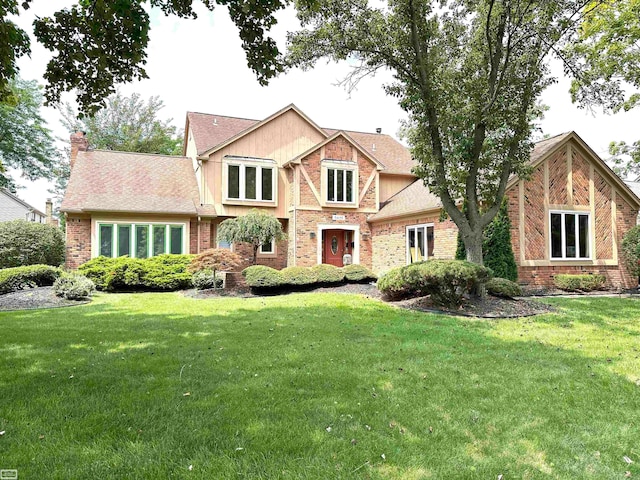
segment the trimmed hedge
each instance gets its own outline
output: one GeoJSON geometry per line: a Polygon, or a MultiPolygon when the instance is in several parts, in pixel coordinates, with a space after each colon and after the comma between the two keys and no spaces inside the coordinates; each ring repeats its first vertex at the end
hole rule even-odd
{"type": "Polygon", "coordinates": [[[98,290],[111,291],[169,291],[192,288],[192,274],[187,271],[193,255],[176,255],[166,254],[144,259],[138,259],[126,257],[113,258],[99,257],[93,259],[80,266],[78,271],[94,282],[98,290]]]}
{"type": "Polygon", "coordinates": [[[351,265],[341,268],[325,264],[321,264],[310,267],[288,267],[279,271],[270,267],[259,265],[250,266],[242,271],[248,286],[252,288],[263,289],[290,288],[294,289],[301,288],[346,282],[358,283],[377,279],[374,273],[360,265],[351,265]]]}
{"type": "Polygon", "coordinates": [[[367,268],[361,265],[357,264],[354,264],[342,267],[345,277],[348,282],[368,282],[377,280],[377,276],[367,268]]]}
{"type": "Polygon", "coordinates": [[[343,282],[345,279],[345,275],[344,270],[340,268],[333,265],[325,264],[319,264],[311,267],[311,271],[315,274],[318,283],[325,284],[334,284],[343,282]]]}
{"type": "Polygon", "coordinates": [[[84,276],[76,273],[64,273],[53,283],[53,291],[56,296],[71,300],[82,300],[91,297],[91,296],[95,290],[95,285],[91,280],[84,276]]]}
{"type": "Polygon", "coordinates": [[[288,285],[301,286],[311,285],[318,283],[318,279],[314,271],[310,268],[304,267],[293,266],[285,268],[280,271],[284,284],[288,285]]]}
{"type": "Polygon", "coordinates": [[[282,274],[277,270],[270,267],[259,265],[255,265],[247,268],[242,271],[242,274],[245,278],[248,286],[252,288],[276,288],[282,286],[284,282],[282,274]]]}
{"type": "Polygon", "coordinates": [[[456,307],[462,304],[464,295],[471,293],[478,285],[486,282],[490,277],[491,273],[490,269],[470,262],[458,260],[431,260],[415,263],[392,270],[383,276],[377,283],[379,290],[388,298],[399,298],[429,295],[435,304],[451,307],[456,307]]]}
{"type": "Polygon", "coordinates": [[[559,289],[574,292],[586,292],[603,289],[606,282],[606,278],[604,275],[594,274],[557,274],[554,279],[554,283],[559,289]]]}
{"type": "Polygon", "coordinates": [[[511,298],[522,295],[522,290],[520,286],[516,283],[504,278],[491,278],[485,285],[488,293],[494,296],[507,298],[511,298]]]}
{"type": "Polygon", "coordinates": [[[46,265],[31,265],[27,266],[10,268],[0,270],[0,294],[9,293],[18,290],[39,286],[51,286],[62,274],[62,269],[46,265]]]}
{"type": "Polygon", "coordinates": [[[61,266],[64,261],[65,246],[64,235],[60,229],[52,225],[29,222],[25,220],[14,220],[0,223],[0,268],[7,268],[31,265],[44,265],[61,266]]]}

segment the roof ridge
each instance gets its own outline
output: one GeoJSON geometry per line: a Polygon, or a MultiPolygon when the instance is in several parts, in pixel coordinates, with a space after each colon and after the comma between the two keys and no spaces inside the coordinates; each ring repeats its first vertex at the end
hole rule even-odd
{"type": "Polygon", "coordinates": [[[551,140],[559,137],[573,133],[573,131],[567,131],[549,137],[538,140],[532,143],[536,144],[551,140]]]}
{"type": "Polygon", "coordinates": [[[220,117],[234,119],[252,121],[258,122],[260,120],[243,117],[232,116],[228,115],[224,115],[212,113],[198,112],[191,111],[187,111],[187,114],[193,113],[195,114],[220,117]]]}
{"type": "Polygon", "coordinates": [[[180,159],[187,159],[191,160],[190,157],[185,156],[181,155],[174,155],[153,153],[137,152],[133,152],[117,150],[101,149],[90,149],[85,151],[81,151],[78,153],[84,153],[99,152],[112,153],[132,155],[147,156],[155,156],[180,159]]]}

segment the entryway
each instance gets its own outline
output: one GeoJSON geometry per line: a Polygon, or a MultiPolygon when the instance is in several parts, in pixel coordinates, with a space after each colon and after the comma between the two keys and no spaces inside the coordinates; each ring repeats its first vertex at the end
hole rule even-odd
{"type": "Polygon", "coordinates": [[[322,241],[323,249],[322,263],[329,264],[339,267],[344,266],[345,255],[351,255],[351,263],[353,263],[354,234],[353,230],[335,229],[322,230],[322,241]]]}

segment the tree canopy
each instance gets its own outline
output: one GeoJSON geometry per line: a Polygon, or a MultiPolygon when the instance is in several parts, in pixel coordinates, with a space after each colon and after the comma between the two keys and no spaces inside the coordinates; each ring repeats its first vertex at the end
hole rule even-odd
{"type": "Polygon", "coordinates": [[[79,118],[77,112],[69,103],[65,103],[60,112],[62,116],[62,124],[70,133],[84,131],[89,144],[92,148],[133,152],[175,155],[182,153],[182,135],[176,132],[176,127],[171,124],[172,119],[163,120],[159,117],[160,111],[165,107],[163,101],[157,96],[152,96],[145,100],[139,94],[135,93],[130,96],[125,96],[118,91],[105,99],[105,108],[90,116],[79,118]]]}
{"type": "MultiPolygon", "coordinates": [[[[640,24],[640,0],[620,0],[616,1],[592,2],[586,7],[585,17],[578,32],[578,36],[574,43],[567,49],[568,68],[574,76],[571,91],[573,101],[582,106],[600,105],[608,112],[628,111],[640,104],[640,24]]],[[[609,150],[618,173],[625,175],[633,174],[640,175],[640,139],[630,144],[623,141],[612,141],[609,150]]]]}
{"type": "Polygon", "coordinates": [[[394,0],[381,7],[372,6],[365,0],[328,0],[314,8],[300,7],[298,14],[304,29],[288,36],[288,65],[309,68],[321,57],[336,61],[348,59],[355,67],[345,83],[353,87],[364,76],[385,68],[393,73],[394,81],[385,86],[385,91],[396,98],[408,115],[406,135],[418,165],[415,170],[432,192],[439,196],[447,213],[458,227],[465,245],[467,259],[481,264],[483,231],[499,210],[509,178],[514,174],[526,177],[529,172],[530,138],[542,109],[537,102],[541,93],[552,80],[547,60],[554,53],[563,59],[563,50],[575,39],[588,5],[586,1],[562,0],[547,2],[508,0],[454,1],[394,0]],[[463,199],[468,203],[466,213],[459,209],[463,199]]]}
{"type": "Polygon", "coordinates": [[[8,82],[8,93],[4,102],[0,102],[0,186],[15,192],[16,185],[14,180],[7,171],[7,167],[19,170],[22,176],[30,180],[35,180],[39,178],[52,178],[54,168],[59,158],[59,154],[55,146],[53,137],[40,113],[40,109],[42,105],[42,95],[39,85],[34,81],[26,81],[15,77],[8,82]]]}
{"type": "MultiPolygon", "coordinates": [[[[81,0],[57,12],[51,17],[37,18],[34,24],[34,34],[38,42],[54,53],[43,76],[48,82],[45,95],[48,104],[57,104],[63,92],[75,90],[82,113],[93,113],[103,106],[103,99],[115,92],[115,84],[148,78],[144,66],[147,58],[146,49],[149,41],[150,21],[146,6],[160,8],[164,14],[193,19],[197,17],[193,0],[81,0]]],[[[207,9],[213,10],[216,5],[225,5],[239,32],[248,65],[255,73],[259,82],[264,85],[282,69],[277,44],[267,33],[276,22],[274,14],[285,6],[290,0],[200,0],[207,9]]],[[[17,72],[17,59],[30,53],[29,35],[11,20],[11,15],[17,15],[31,6],[32,0],[0,0],[0,94],[4,91],[9,81],[17,72]]]]}

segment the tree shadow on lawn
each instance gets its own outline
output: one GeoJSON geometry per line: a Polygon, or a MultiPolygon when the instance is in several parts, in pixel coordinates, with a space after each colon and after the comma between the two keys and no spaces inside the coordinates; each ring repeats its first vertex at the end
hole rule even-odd
{"type": "MultiPolygon", "coordinates": [[[[638,386],[611,370],[618,360],[541,341],[535,333],[519,332],[523,325],[555,330],[563,315],[543,316],[536,320],[492,321],[446,317],[399,310],[357,297],[308,294],[269,299],[199,301],[168,296],[141,296],[139,304],[125,296],[104,297],[99,303],[67,310],[32,312],[27,316],[0,314],[4,337],[0,341],[0,419],[2,468],[16,468],[27,478],[63,477],[74,478],[189,478],[497,478],[610,478],[638,472],[637,428],[640,399],[638,386]],[[625,455],[637,461],[629,466],[622,460],[625,455]]],[[[589,305],[577,304],[571,321],[589,314],[589,305]]],[[[613,311],[612,323],[622,321],[613,311]]]]}

